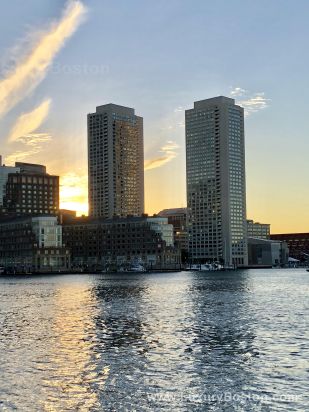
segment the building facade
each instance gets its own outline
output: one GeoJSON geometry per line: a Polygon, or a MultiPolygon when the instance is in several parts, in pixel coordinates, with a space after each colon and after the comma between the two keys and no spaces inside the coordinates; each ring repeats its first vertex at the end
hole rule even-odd
{"type": "Polygon", "coordinates": [[[247,220],[247,236],[251,238],[268,239],[270,239],[270,224],[265,224],[257,222],[255,222],[252,220],[247,220]]]}
{"type": "Polygon", "coordinates": [[[248,264],[253,267],[264,266],[279,267],[288,265],[289,255],[289,251],[288,246],[286,242],[257,238],[248,238],[248,264]]]}
{"type": "Polygon", "coordinates": [[[168,224],[167,220],[143,217],[131,217],[127,218],[102,219],[90,218],[79,218],[69,221],[63,225],[63,231],[64,241],[71,251],[73,265],[105,268],[110,265],[118,266],[131,263],[138,261],[142,263],[147,267],[165,267],[174,266],[180,263],[180,255],[179,250],[174,248],[170,242],[173,237],[173,230],[172,226],[168,224]]]}
{"type": "Polygon", "coordinates": [[[5,218],[0,221],[0,265],[11,271],[24,272],[69,270],[70,266],[70,254],[68,249],[62,244],[62,228],[57,222],[57,217],[53,216],[42,216],[32,217],[16,217],[12,219],[5,218]]]}
{"type": "Polygon", "coordinates": [[[149,224],[150,229],[152,230],[159,235],[168,247],[173,247],[174,245],[174,240],[173,225],[169,224],[169,223],[167,218],[158,216],[150,217],[146,216],[148,217],[145,217],[147,224],[149,224]]]}
{"type": "Polygon", "coordinates": [[[169,223],[173,225],[174,237],[174,241],[177,246],[183,251],[188,251],[188,243],[187,220],[187,208],[173,208],[171,209],[164,209],[158,213],[159,216],[167,218],[169,223]]]}
{"type": "Polygon", "coordinates": [[[6,188],[8,180],[8,176],[11,174],[15,174],[20,172],[20,169],[17,167],[8,166],[2,165],[2,159],[0,162],[0,210],[3,206],[3,204],[4,198],[6,194],[6,188]]]}
{"type": "Polygon", "coordinates": [[[16,162],[14,167],[0,166],[0,176],[2,176],[2,195],[1,214],[11,216],[34,215],[56,215],[59,210],[59,176],[56,176],[47,174],[45,166],[40,165],[16,162]]]}
{"type": "Polygon", "coordinates": [[[113,104],[107,104],[96,108],[96,113],[88,114],[88,175],[89,197],[89,215],[95,217],[111,218],[115,217],[138,216],[144,214],[144,161],[143,138],[143,118],[135,115],[134,109],[113,104]]]}
{"type": "Polygon", "coordinates": [[[219,261],[227,265],[243,266],[248,264],[247,243],[246,202],[244,127],[244,113],[242,107],[235,105],[235,100],[221,96],[213,98],[195,102],[194,108],[186,111],[186,165],[189,243],[189,257],[194,262],[219,261]]]}
{"type": "Polygon", "coordinates": [[[289,233],[287,234],[271,234],[270,238],[273,240],[285,241],[288,245],[289,251],[289,256],[302,262],[309,261],[309,233],[289,233]]]}

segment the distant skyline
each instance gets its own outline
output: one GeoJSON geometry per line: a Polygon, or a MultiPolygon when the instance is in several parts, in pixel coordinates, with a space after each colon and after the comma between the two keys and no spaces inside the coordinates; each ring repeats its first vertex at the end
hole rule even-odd
{"type": "Polygon", "coordinates": [[[102,0],[72,1],[54,0],[21,2],[16,0],[3,4],[0,19],[0,97],[1,153],[6,164],[22,161],[46,164],[49,172],[61,176],[61,207],[75,209],[80,213],[87,212],[87,114],[93,112],[96,106],[111,103],[132,107],[144,118],[145,160],[145,212],[155,213],[165,208],[186,206],[184,110],[193,107],[194,101],[221,95],[232,97],[245,108],[247,191],[247,218],[270,224],[272,233],[309,231],[309,194],[307,188],[309,172],[308,156],[309,150],[309,125],[307,96],[308,80],[307,71],[309,57],[306,53],[309,30],[307,22],[309,3],[304,0],[294,2],[290,0],[249,2],[242,0],[212,2],[199,0],[192,2],[179,0],[144,2],[140,0],[110,2],[102,0]]]}

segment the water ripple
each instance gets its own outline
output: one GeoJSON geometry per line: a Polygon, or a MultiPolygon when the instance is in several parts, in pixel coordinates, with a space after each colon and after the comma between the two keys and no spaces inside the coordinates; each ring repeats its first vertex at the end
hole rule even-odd
{"type": "Polygon", "coordinates": [[[212,274],[190,273],[143,275],[87,275],[0,279],[0,411],[155,411],[306,411],[309,399],[307,394],[309,347],[308,322],[308,276],[301,270],[260,271],[212,274]]]}

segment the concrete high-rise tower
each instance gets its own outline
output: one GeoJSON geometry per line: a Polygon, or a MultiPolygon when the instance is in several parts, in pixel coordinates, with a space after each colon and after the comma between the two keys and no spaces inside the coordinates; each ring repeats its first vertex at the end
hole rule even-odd
{"type": "Polygon", "coordinates": [[[89,216],[111,218],[115,216],[124,217],[130,215],[137,216],[144,213],[144,161],[143,138],[143,118],[135,115],[134,109],[113,104],[107,104],[96,108],[96,113],[88,114],[88,175],[89,197],[89,216]]]}
{"type": "Polygon", "coordinates": [[[236,105],[234,99],[221,96],[200,101],[194,102],[194,108],[186,111],[186,158],[187,192],[189,237],[189,255],[193,262],[220,261],[228,265],[242,266],[248,263],[247,245],[245,164],[244,129],[244,109],[236,105]]]}

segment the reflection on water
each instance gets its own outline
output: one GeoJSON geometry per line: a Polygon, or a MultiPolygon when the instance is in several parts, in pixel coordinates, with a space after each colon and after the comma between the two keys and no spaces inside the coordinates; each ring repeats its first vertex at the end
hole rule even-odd
{"type": "MultiPolygon", "coordinates": [[[[240,272],[236,278],[233,273],[216,276],[212,274],[205,279],[197,276],[192,292],[193,310],[195,322],[192,331],[192,340],[190,348],[194,360],[195,372],[199,378],[199,388],[203,387],[203,383],[207,380],[206,394],[220,398],[224,387],[224,394],[240,396],[244,393],[246,385],[255,379],[248,364],[253,356],[257,356],[258,352],[255,343],[255,317],[249,306],[250,294],[250,277],[244,272],[240,272]]],[[[221,410],[231,410],[231,402],[228,395],[227,401],[223,399],[220,403],[221,410]]],[[[239,402],[242,410],[247,410],[248,404],[239,402]]],[[[209,405],[215,409],[216,401],[209,405]]]]}
{"type": "Polygon", "coordinates": [[[232,273],[189,273],[142,275],[60,276],[22,279],[12,278],[0,278],[0,324],[1,328],[0,347],[0,410],[45,411],[151,411],[155,410],[174,411],[294,411],[305,410],[308,364],[308,276],[297,269],[276,271],[252,271],[232,273]]]}
{"type": "MultiPolygon", "coordinates": [[[[43,393],[40,402],[43,410],[49,411],[64,410],[73,411],[82,409],[89,410],[98,404],[96,391],[92,387],[93,383],[98,381],[98,373],[94,359],[100,357],[92,352],[95,344],[95,327],[93,319],[95,312],[90,290],[83,284],[75,284],[65,283],[59,290],[55,298],[52,319],[52,340],[48,346],[48,352],[38,359],[36,363],[38,367],[46,371],[42,380],[43,393]]],[[[105,368],[101,377],[102,384],[108,375],[108,369],[105,368]]]]}

